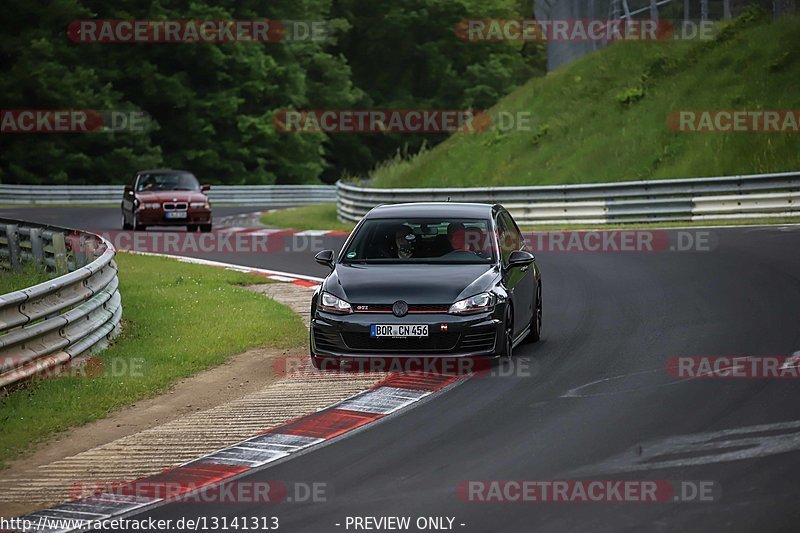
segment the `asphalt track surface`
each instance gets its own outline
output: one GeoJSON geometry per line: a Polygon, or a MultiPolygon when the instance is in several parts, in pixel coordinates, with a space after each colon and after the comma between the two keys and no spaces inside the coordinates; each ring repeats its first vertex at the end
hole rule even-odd
{"type": "MultiPolygon", "coordinates": [[[[666,371],[667,360],[674,356],[788,355],[800,350],[800,227],[712,229],[714,243],[710,251],[642,253],[594,253],[538,252],[544,283],[544,340],[518,347],[514,361],[499,368],[509,374],[474,378],[414,408],[331,443],[248,475],[242,481],[327,482],[327,503],[235,504],[174,503],[142,512],[134,518],[278,516],[281,531],[344,531],[347,517],[411,516],[455,517],[455,531],[796,531],[800,524],[800,381],[793,379],[715,379],[675,380],[666,371]],[[703,480],[716,485],[714,502],[669,503],[482,503],[461,501],[455,489],[464,480],[551,480],[564,479],[703,480]]],[[[115,228],[117,211],[81,208],[0,209],[0,214],[91,229],[115,228]]],[[[314,275],[325,274],[313,263],[311,251],[213,259],[314,275]]],[[[342,237],[330,241],[341,246],[342,237]]]]}

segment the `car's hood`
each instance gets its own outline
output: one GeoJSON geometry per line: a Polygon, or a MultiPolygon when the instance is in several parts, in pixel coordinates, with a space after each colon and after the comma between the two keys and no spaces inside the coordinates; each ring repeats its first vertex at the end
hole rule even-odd
{"type": "Polygon", "coordinates": [[[398,300],[403,300],[411,304],[448,304],[486,290],[491,287],[495,278],[499,273],[495,265],[387,265],[337,264],[335,269],[325,282],[324,289],[331,293],[352,303],[361,304],[390,304],[398,300]]]}
{"type": "Polygon", "coordinates": [[[206,200],[206,196],[200,192],[192,191],[140,191],[137,194],[141,201],[146,202],[150,201],[153,202],[171,202],[175,201],[180,202],[201,202],[206,200]]]}

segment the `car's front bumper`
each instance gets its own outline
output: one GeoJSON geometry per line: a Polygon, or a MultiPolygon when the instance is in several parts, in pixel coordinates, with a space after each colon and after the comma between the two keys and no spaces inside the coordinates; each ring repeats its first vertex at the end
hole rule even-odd
{"type": "Polygon", "coordinates": [[[311,352],[318,357],[342,359],[381,358],[438,358],[495,357],[499,355],[502,345],[503,325],[493,312],[464,316],[434,313],[409,314],[401,318],[390,314],[356,313],[344,315],[317,312],[311,323],[311,352]],[[428,337],[380,338],[370,337],[371,324],[401,324],[428,325],[428,337]]]}
{"type": "Polygon", "coordinates": [[[191,208],[186,211],[186,218],[167,218],[166,211],[159,209],[140,209],[137,213],[137,221],[140,225],[151,226],[175,226],[198,225],[207,225],[212,223],[212,215],[210,209],[196,208],[191,208]]]}

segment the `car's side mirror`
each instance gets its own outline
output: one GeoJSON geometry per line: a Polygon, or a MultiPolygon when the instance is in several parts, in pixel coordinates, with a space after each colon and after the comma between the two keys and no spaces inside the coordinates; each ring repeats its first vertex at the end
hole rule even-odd
{"type": "Polygon", "coordinates": [[[323,250],[316,254],[315,257],[316,262],[322,265],[328,266],[331,270],[334,268],[334,250],[323,250]]]}
{"type": "Polygon", "coordinates": [[[211,190],[211,185],[207,184],[205,184],[201,186],[201,191],[203,192],[207,192],[211,190]]]}
{"type": "Polygon", "coordinates": [[[535,261],[534,255],[529,252],[521,250],[518,250],[511,253],[509,257],[508,264],[509,267],[518,267],[527,266],[531,264],[535,261]]]}
{"type": "Polygon", "coordinates": [[[131,194],[133,191],[133,189],[131,185],[125,185],[124,188],[124,193],[127,194],[131,194]]]}

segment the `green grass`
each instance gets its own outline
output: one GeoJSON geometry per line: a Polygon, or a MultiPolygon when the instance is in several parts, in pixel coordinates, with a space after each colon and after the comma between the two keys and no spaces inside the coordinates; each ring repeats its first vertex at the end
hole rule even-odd
{"type": "Polygon", "coordinates": [[[540,185],[710,176],[800,170],[800,135],[794,133],[680,133],[668,129],[668,115],[675,110],[765,109],[774,110],[800,110],[800,92],[796,86],[800,75],[800,17],[789,17],[773,21],[752,17],[738,19],[709,42],[621,42],[540,78],[535,78],[500,102],[491,112],[530,112],[533,118],[532,131],[457,134],[438,146],[410,160],[395,160],[379,166],[372,174],[372,187],[446,187],[540,185]]]}
{"type": "Polygon", "coordinates": [[[26,263],[17,271],[0,270],[0,295],[30,287],[46,281],[51,278],[44,268],[38,266],[34,263],[26,263]]]}
{"type": "Polygon", "coordinates": [[[326,229],[331,230],[350,231],[355,225],[351,223],[342,223],[336,217],[336,203],[326,203],[279,210],[262,215],[261,222],[266,225],[280,228],[300,230],[326,229]]]}
{"type": "Polygon", "coordinates": [[[60,431],[101,418],[118,408],[165,391],[175,381],[224,362],[228,357],[256,346],[267,345],[278,348],[302,347],[308,333],[299,317],[285,306],[236,285],[263,282],[261,277],[209,267],[187,264],[164,258],[118,254],[124,325],[123,333],[108,349],[98,355],[105,369],[119,369],[92,379],[76,377],[35,381],[0,400],[0,463],[32,449],[32,445],[60,431]]]}

